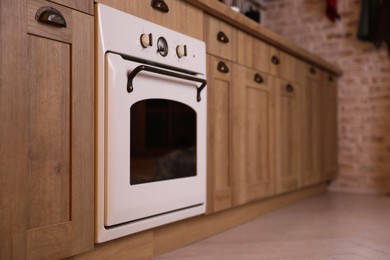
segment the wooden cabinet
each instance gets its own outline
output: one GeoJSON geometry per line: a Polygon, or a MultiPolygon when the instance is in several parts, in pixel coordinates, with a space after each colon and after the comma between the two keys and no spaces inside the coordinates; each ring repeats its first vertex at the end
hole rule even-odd
{"type": "Polygon", "coordinates": [[[296,66],[297,59],[285,52],[274,47],[270,47],[270,74],[292,82],[296,82],[297,80],[296,69],[295,70],[296,66]]]}
{"type": "Polygon", "coordinates": [[[205,18],[205,31],[206,51],[210,54],[232,61],[236,61],[237,57],[237,29],[219,20],[214,17],[206,15],[205,18]]]}
{"type": "MultiPolygon", "coordinates": [[[[22,215],[17,212],[12,213],[21,222],[22,230],[16,240],[14,234],[3,235],[0,242],[2,248],[9,235],[13,236],[13,243],[8,245],[6,251],[2,251],[1,257],[5,259],[56,259],[63,258],[92,249],[94,245],[94,85],[93,57],[94,53],[93,17],[84,13],[48,1],[32,0],[25,2],[25,20],[21,19],[16,23],[25,29],[16,32],[24,46],[25,52],[14,52],[12,58],[24,64],[24,71],[19,71],[13,63],[2,65],[7,70],[12,71],[14,77],[18,77],[17,73],[22,74],[25,82],[11,82],[10,87],[23,90],[25,94],[17,96],[7,96],[24,103],[26,111],[17,128],[5,134],[15,136],[22,135],[24,146],[22,150],[17,146],[10,148],[9,152],[25,154],[18,160],[9,161],[15,168],[18,164],[27,166],[23,172],[10,173],[10,168],[1,170],[2,175],[18,174],[14,179],[23,179],[22,183],[10,182],[2,178],[1,184],[21,195],[16,202],[22,215]],[[66,27],[61,28],[38,22],[35,18],[36,11],[43,6],[54,8],[62,14],[66,22],[66,27]],[[21,255],[16,258],[15,250],[22,251],[21,255]]],[[[13,220],[9,218],[0,218],[1,230],[4,226],[12,225],[13,220]]],[[[5,194],[12,201],[13,195],[5,194]]]]}
{"type": "Polygon", "coordinates": [[[298,84],[290,83],[284,80],[279,79],[275,79],[276,98],[275,105],[276,116],[275,117],[275,143],[276,155],[275,159],[276,163],[275,167],[276,189],[276,193],[282,193],[294,190],[300,187],[300,153],[301,149],[300,144],[300,126],[301,120],[299,114],[299,95],[300,87],[298,84]]]}
{"type": "Polygon", "coordinates": [[[234,157],[233,156],[233,118],[234,103],[233,99],[235,90],[235,77],[237,73],[236,65],[232,63],[210,55],[208,55],[207,73],[208,73],[208,110],[207,149],[208,158],[207,173],[207,212],[213,212],[223,210],[231,207],[233,203],[233,177],[234,173],[233,164],[234,157]]]}
{"type": "Polygon", "coordinates": [[[324,142],[322,134],[322,119],[323,121],[322,106],[324,100],[322,97],[322,72],[308,64],[304,73],[306,75],[305,82],[302,86],[302,100],[301,104],[302,130],[302,184],[305,186],[311,185],[320,182],[321,170],[323,163],[323,146],[324,142]]]}
{"type": "Polygon", "coordinates": [[[337,90],[335,81],[335,77],[311,65],[306,65],[305,75],[305,81],[302,87],[302,99],[301,106],[302,128],[302,185],[307,186],[329,180],[334,177],[337,171],[337,90]]]}
{"type": "Polygon", "coordinates": [[[151,5],[151,1],[139,0],[124,1],[122,0],[95,0],[95,2],[101,3],[112,7],[131,14],[141,18],[160,25],[202,40],[204,36],[203,26],[204,18],[203,11],[184,1],[180,0],[164,0],[170,10],[165,13],[152,8],[151,5]]]}
{"type": "Polygon", "coordinates": [[[323,164],[321,176],[320,181],[328,181],[336,177],[337,174],[338,164],[337,158],[338,154],[337,121],[337,109],[338,105],[337,98],[337,86],[336,77],[328,73],[322,73],[322,82],[324,83],[322,89],[322,113],[323,123],[322,127],[323,139],[323,164]]]}
{"type": "Polygon", "coordinates": [[[244,137],[241,141],[245,144],[245,154],[242,155],[240,160],[244,163],[242,172],[238,177],[236,185],[240,185],[236,197],[236,203],[241,204],[271,196],[274,192],[275,176],[275,124],[275,93],[273,85],[273,78],[267,74],[254,70],[245,68],[241,66],[238,73],[244,78],[239,82],[243,82],[240,87],[242,101],[241,104],[241,115],[244,119],[244,127],[243,131],[244,137]]]}

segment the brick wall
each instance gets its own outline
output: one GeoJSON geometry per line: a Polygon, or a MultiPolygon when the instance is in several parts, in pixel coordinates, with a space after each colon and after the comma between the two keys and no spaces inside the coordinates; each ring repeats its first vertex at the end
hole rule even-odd
{"type": "Polygon", "coordinates": [[[324,14],[326,0],[278,0],[269,2],[269,8],[263,14],[263,25],[293,41],[304,48],[337,65],[344,70],[344,75],[339,81],[339,119],[339,176],[330,189],[355,192],[370,193],[390,193],[390,60],[385,45],[379,50],[370,43],[360,41],[356,39],[360,10],[360,0],[338,0],[339,10],[342,20],[335,23],[330,22],[324,14]]]}

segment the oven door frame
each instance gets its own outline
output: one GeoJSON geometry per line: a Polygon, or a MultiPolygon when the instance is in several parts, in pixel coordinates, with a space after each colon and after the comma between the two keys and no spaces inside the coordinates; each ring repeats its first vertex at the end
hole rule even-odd
{"type": "Polygon", "coordinates": [[[206,152],[207,92],[202,90],[205,84],[205,75],[191,75],[158,67],[151,65],[125,59],[119,54],[107,52],[104,59],[105,74],[104,87],[98,89],[99,98],[98,103],[98,150],[97,207],[98,212],[97,217],[98,226],[97,235],[97,242],[102,242],[121,236],[200,214],[205,213],[206,193],[206,152]],[[124,144],[130,144],[130,105],[143,100],[156,98],[177,101],[190,107],[197,113],[197,176],[134,185],[130,185],[129,174],[130,147],[127,147],[128,154],[124,153],[125,148],[117,149],[124,144]],[[146,65],[154,70],[140,70],[132,75],[135,69],[146,65]],[[183,76],[178,78],[171,75],[164,75],[163,71],[183,76]],[[116,140],[113,149],[112,142],[118,136],[122,137],[116,140]],[[129,91],[130,78],[133,89],[129,91]],[[124,123],[126,127],[117,127],[124,123]],[[175,99],[171,97],[175,92],[175,99]],[[149,206],[145,209],[145,202],[149,206]],[[154,69],[158,70],[157,74],[154,69]],[[116,172],[124,172],[120,174],[116,172]]]}

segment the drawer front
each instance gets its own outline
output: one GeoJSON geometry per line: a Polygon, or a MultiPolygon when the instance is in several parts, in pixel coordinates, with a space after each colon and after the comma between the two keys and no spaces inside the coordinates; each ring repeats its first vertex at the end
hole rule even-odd
{"type": "Polygon", "coordinates": [[[27,30],[29,34],[37,35],[39,36],[56,40],[63,42],[70,43],[72,42],[73,20],[72,10],[63,6],[46,1],[42,0],[30,0],[27,4],[27,30]],[[56,24],[50,24],[49,22],[45,22],[43,12],[51,12],[51,14],[56,15],[58,23],[56,24]],[[40,15],[38,14],[42,14],[42,21],[38,21],[40,15]]]}
{"type": "Polygon", "coordinates": [[[285,80],[294,82],[296,81],[295,64],[297,59],[290,55],[276,48],[272,47],[271,46],[270,59],[270,73],[275,76],[279,77],[285,80]]]}
{"type": "Polygon", "coordinates": [[[237,30],[233,27],[223,22],[218,20],[215,18],[210,16],[206,16],[205,22],[206,44],[206,49],[209,54],[212,54],[225,59],[232,61],[236,61],[236,56],[237,30]]]}

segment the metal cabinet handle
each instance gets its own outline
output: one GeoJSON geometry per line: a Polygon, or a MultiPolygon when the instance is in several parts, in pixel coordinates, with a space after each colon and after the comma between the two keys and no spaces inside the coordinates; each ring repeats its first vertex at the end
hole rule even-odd
{"type": "Polygon", "coordinates": [[[44,6],[44,7],[39,8],[36,13],[35,18],[38,21],[52,26],[59,27],[65,27],[67,26],[66,21],[64,17],[61,13],[61,12],[54,8],[48,6],[44,6]]]}
{"type": "Polygon", "coordinates": [[[315,73],[316,75],[316,69],[314,67],[310,67],[310,73],[314,75],[315,73]]]}
{"type": "Polygon", "coordinates": [[[157,68],[145,65],[141,65],[137,67],[132,71],[132,72],[128,74],[127,89],[128,93],[130,93],[134,90],[133,83],[134,78],[142,71],[146,71],[158,74],[181,79],[202,83],[201,86],[197,87],[197,101],[200,102],[201,100],[201,91],[206,87],[207,83],[208,82],[204,79],[195,77],[181,74],[157,68]]]}
{"type": "Polygon", "coordinates": [[[218,32],[217,36],[217,40],[222,43],[226,43],[225,44],[229,42],[229,38],[227,36],[224,32],[220,31],[221,32],[218,32]]]}
{"type": "Polygon", "coordinates": [[[292,93],[294,91],[294,87],[290,84],[287,84],[286,89],[287,92],[292,93]]]}
{"type": "Polygon", "coordinates": [[[273,64],[277,65],[280,64],[280,61],[278,57],[274,55],[273,55],[271,60],[273,64]]]}
{"type": "Polygon", "coordinates": [[[334,81],[334,77],[331,75],[328,76],[328,81],[333,82],[334,81]]]}
{"type": "Polygon", "coordinates": [[[229,69],[226,64],[222,61],[220,61],[217,66],[218,71],[222,72],[223,73],[229,73],[229,69]]]}
{"type": "Polygon", "coordinates": [[[164,13],[168,13],[169,12],[169,8],[167,4],[166,4],[164,0],[152,0],[151,2],[151,6],[155,9],[164,13]]]}
{"type": "Polygon", "coordinates": [[[262,77],[259,73],[256,73],[254,77],[254,80],[255,82],[260,84],[264,82],[264,81],[262,77]]]}

